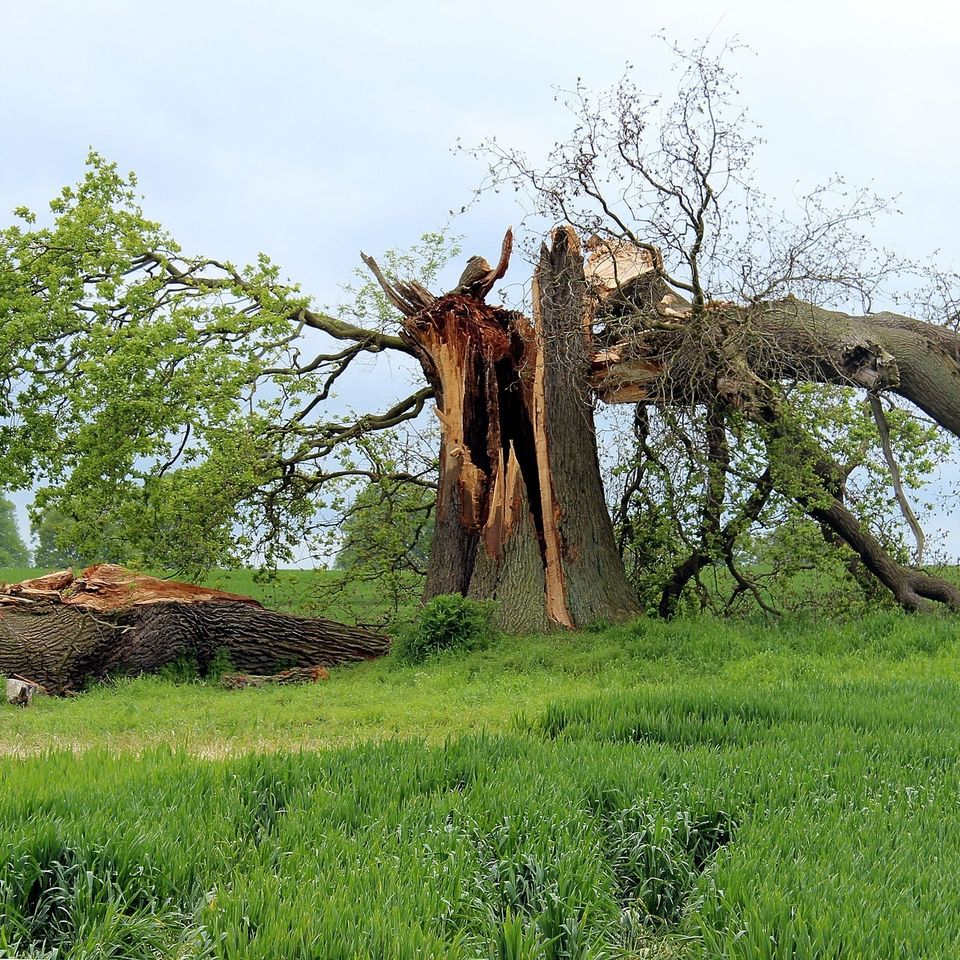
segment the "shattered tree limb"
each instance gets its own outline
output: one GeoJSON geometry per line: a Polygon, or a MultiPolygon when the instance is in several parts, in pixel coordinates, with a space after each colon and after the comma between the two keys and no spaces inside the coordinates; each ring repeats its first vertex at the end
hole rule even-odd
{"type": "Polygon", "coordinates": [[[221,649],[226,651],[237,670],[254,674],[272,674],[282,666],[321,667],[382,656],[389,650],[389,639],[362,629],[319,618],[298,617],[267,610],[252,598],[142,575],[104,563],[87,569],[78,577],[67,571],[0,588],[0,674],[22,674],[58,693],[78,689],[85,683],[112,675],[151,672],[182,657],[192,658],[202,673],[221,649]]]}
{"type": "Polygon", "coordinates": [[[611,341],[591,356],[591,383],[599,398],[609,403],[648,402],[684,397],[695,401],[709,399],[698,393],[703,378],[692,378],[685,384],[679,375],[696,367],[692,347],[703,362],[716,364],[717,388],[736,405],[753,392],[758,379],[767,382],[781,380],[818,382],[895,393],[922,409],[942,427],[960,438],[960,338],[955,331],[888,312],[861,317],[827,309],[793,298],[755,305],[709,304],[696,312],[653,273],[622,286],[618,294],[628,299],[619,322],[622,329],[630,319],[629,336],[611,341]],[[712,359],[711,348],[720,351],[712,359]]]}
{"type": "MultiPolygon", "coordinates": [[[[696,309],[668,286],[650,259],[645,270],[635,268],[639,252],[625,244],[613,249],[602,246],[593,263],[624,262],[620,277],[615,268],[588,269],[601,305],[602,329],[595,335],[599,342],[591,357],[591,384],[599,397],[610,403],[729,405],[760,426],[766,435],[770,462],[779,466],[770,474],[772,486],[847,544],[904,608],[922,611],[932,599],[960,612],[960,590],[953,583],[899,563],[843,503],[842,484],[835,481],[840,469],[814,440],[784,416],[773,383],[811,381],[866,389],[876,407],[881,390],[897,394],[926,412],[942,427],[960,437],[960,338],[955,331],[891,313],[859,317],[829,310],[789,297],[778,302],[743,305],[708,302],[696,309]],[[811,483],[798,485],[793,475],[809,471],[811,483]]],[[[887,437],[884,455],[891,457],[887,437]]]]}

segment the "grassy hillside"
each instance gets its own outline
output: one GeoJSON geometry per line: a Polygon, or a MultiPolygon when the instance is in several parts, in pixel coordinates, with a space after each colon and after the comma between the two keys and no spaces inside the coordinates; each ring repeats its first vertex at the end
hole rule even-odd
{"type": "Polygon", "coordinates": [[[30,710],[0,709],[0,741],[8,753],[0,772],[0,952],[64,957],[583,958],[954,958],[960,954],[960,823],[955,814],[960,787],[960,647],[954,622],[883,614],[858,624],[731,625],[706,621],[638,624],[594,634],[504,640],[486,650],[407,667],[388,660],[340,670],[325,685],[234,692],[152,679],[126,681],[68,701],[43,700],[30,710]]]}

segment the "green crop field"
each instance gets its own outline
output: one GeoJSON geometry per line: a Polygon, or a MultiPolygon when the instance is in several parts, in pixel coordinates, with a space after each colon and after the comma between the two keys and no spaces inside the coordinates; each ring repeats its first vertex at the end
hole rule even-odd
{"type": "Polygon", "coordinates": [[[148,678],[124,680],[68,700],[41,699],[29,709],[0,708],[0,956],[75,958],[565,958],[791,958],[955,958],[960,956],[960,657],[960,637],[953,621],[880,612],[859,623],[641,622],[591,633],[502,639],[482,650],[445,653],[416,666],[393,659],[336,670],[326,684],[227,691],[211,684],[148,678]]]}

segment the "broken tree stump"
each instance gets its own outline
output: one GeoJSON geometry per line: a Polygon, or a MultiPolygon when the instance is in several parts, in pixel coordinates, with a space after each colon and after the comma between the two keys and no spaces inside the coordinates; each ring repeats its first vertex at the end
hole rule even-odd
{"type": "Polygon", "coordinates": [[[238,672],[265,675],[290,667],[329,667],[340,663],[377,658],[390,650],[388,637],[322,618],[301,617],[268,610],[252,598],[189,584],[146,576],[115,565],[103,564],[87,568],[78,576],[67,570],[13,585],[0,585],[0,674],[29,676],[58,694],[110,676],[152,672],[183,657],[194,658],[202,675],[218,652],[224,649],[238,672]]]}
{"type": "Polygon", "coordinates": [[[497,267],[473,257],[456,289],[438,298],[418,283],[387,279],[372,257],[362,256],[387,296],[402,314],[400,337],[419,361],[434,394],[441,435],[435,526],[424,598],[451,593],[498,601],[498,627],[519,634],[555,627],[580,628],[601,619],[628,620],[641,614],[636,592],[626,580],[605,499],[597,452],[587,341],[594,285],[586,279],[578,237],[570,227],[555,229],[550,246],[543,246],[533,281],[533,318],[485,302],[486,295],[507,270],[512,248],[512,231],[506,230],[497,267]]]}

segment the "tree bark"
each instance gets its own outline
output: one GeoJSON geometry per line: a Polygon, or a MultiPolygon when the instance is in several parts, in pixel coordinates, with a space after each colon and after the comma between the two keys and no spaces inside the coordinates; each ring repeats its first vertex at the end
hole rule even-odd
{"type": "Polygon", "coordinates": [[[588,384],[589,315],[591,310],[581,251],[574,230],[567,228],[554,231],[552,247],[543,246],[534,281],[534,318],[541,346],[538,369],[539,389],[534,395],[543,406],[537,425],[543,432],[543,441],[537,445],[543,489],[550,495],[543,509],[554,540],[572,623],[582,626],[598,620],[625,620],[640,613],[636,593],[626,579],[607,508],[598,458],[592,394],[588,384]]]}
{"type": "Polygon", "coordinates": [[[305,618],[269,611],[250,598],[138,575],[109,564],[86,569],[78,579],[67,573],[4,587],[0,596],[0,673],[18,674],[61,693],[110,676],[152,672],[185,656],[195,661],[202,675],[220,650],[226,651],[236,669],[248,673],[274,673],[283,668],[325,666],[377,657],[389,651],[388,638],[321,618],[305,618]]]}

